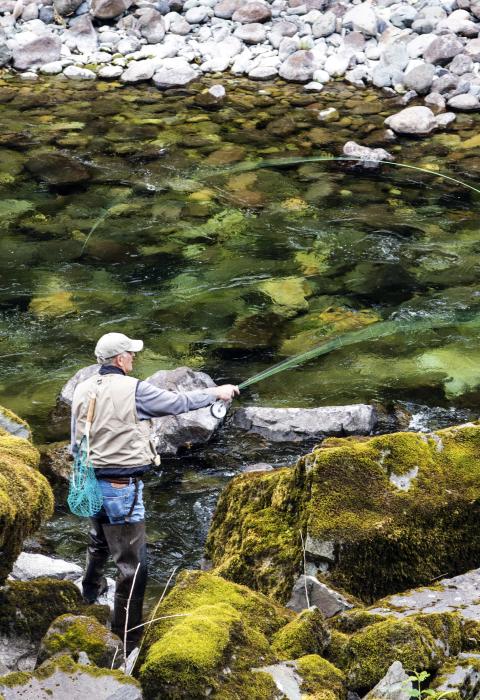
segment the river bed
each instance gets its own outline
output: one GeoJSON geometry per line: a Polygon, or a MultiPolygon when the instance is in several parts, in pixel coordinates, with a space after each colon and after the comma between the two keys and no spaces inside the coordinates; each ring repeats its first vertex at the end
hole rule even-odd
{"type": "MultiPolygon", "coordinates": [[[[308,349],[327,339],[386,319],[417,320],[452,318],[448,326],[404,332],[342,349],[250,388],[239,400],[245,405],[312,406],[375,401],[408,405],[417,415],[417,427],[436,427],[476,415],[480,385],[478,338],[480,295],[479,195],[434,176],[439,170],[477,186],[480,167],[479,115],[459,114],[448,130],[422,139],[385,140],[384,118],[399,110],[399,99],[337,83],[318,94],[306,94],[301,86],[222,79],[228,95],[220,105],[206,105],[203,90],[216,80],[161,94],[151,86],[127,87],[114,83],[77,84],[55,79],[30,84],[3,78],[0,82],[3,127],[0,137],[0,356],[0,402],[30,422],[37,443],[66,438],[68,425],[50,420],[60,386],[79,368],[91,363],[94,344],[100,334],[115,329],[145,340],[146,349],[138,358],[136,374],[143,379],[155,371],[185,365],[206,371],[218,382],[239,382],[285,357],[308,349]],[[342,163],[307,163],[241,172],[244,165],[269,159],[341,155],[343,143],[352,139],[363,145],[387,148],[397,161],[427,167],[431,175],[385,166],[377,171],[355,169],[342,163]],[[332,106],[337,111],[322,119],[318,113],[332,106]]],[[[152,582],[161,586],[174,566],[197,565],[217,493],[232,475],[253,462],[290,463],[308,446],[293,446],[290,451],[251,443],[227,430],[209,447],[164,463],[163,473],[150,478],[146,495],[150,505],[149,533],[152,582]]],[[[57,516],[40,534],[43,549],[82,562],[86,528],[67,512],[60,496],[57,516]]]]}

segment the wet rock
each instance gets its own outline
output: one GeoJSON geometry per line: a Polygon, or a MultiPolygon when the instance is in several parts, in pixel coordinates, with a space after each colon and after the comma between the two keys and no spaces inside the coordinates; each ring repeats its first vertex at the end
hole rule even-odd
{"type": "Polygon", "coordinates": [[[100,668],[118,668],[123,662],[123,644],[120,638],[101,624],[96,618],[84,615],[65,614],[55,619],[50,626],[42,640],[38,654],[37,667],[51,658],[60,654],[75,656],[82,651],[86,653],[90,661],[100,668]]]}
{"type": "Polygon", "coordinates": [[[66,383],[62,388],[59,396],[57,400],[57,403],[64,406],[69,412],[72,403],[74,390],[78,384],[94,375],[98,373],[100,368],[100,364],[94,364],[83,368],[76,372],[66,383]]]}
{"type": "Polygon", "coordinates": [[[455,113],[450,112],[446,112],[436,116],[436,122],[438,127],[440,128],[444,128],[454,121],[455,121],[456,117],[455,113]]]}
{"type": "Polygon", "coordinates": [[[40,67],[39,72],[43,75],[57,75],[61,73],[63,69],[63,65],[61,61],[54,61],[56,62],[47,63],[40,67]]]}
{"type": "Polygon", "coordinates": [[[134,61],[129,62],[128,67],[121,75],[121,81],[125,83],[137,83],[135,82],[150,80],[154,73],[157,66],[156,62],[151,59],[144,59],[146,60],[134,61]]]}
{"type": "Polygon", "coordinates": [[[163,40],[166,32],[165,21],[161,13],[153,8],[142,8],[137,25],[141,35],[143,37],[147,40],[148,44],[157,44],[163,40]]]}
{"type": "Polygon", "coordinates": [[[437,65],[445,65],[450,61],[458,54],[462,53],[464,49],[463,43],[453,34],[445,34],[438,37],[432,41],[424,52],[423,56],[427,62],[437,65]]]}
{"type": "Polygon", "coordinates": [[[82,3],[82,0],[54,0],[53,5],[57,13],[62,16],[68,16],[74,14],[77,9],[79,8],[82,3]]]}
{"type": "Polygon", "coordinates": [[[6,700],[16,700],[21,697],[25,700],[63,700],[67,698],[84,698],[93,697],[97,700],[110,700],[115,697],[124,700],[141,700],[143,696],[137,681],[130,676],[124,676],[120,678],[116,675],[118,671],[92,669],[89,665],[76,664],[69,656],[62,656],[45,662],[35,673],[18,676],[7,676],[0,679],[0,692],[6,700]]]}
{"type": "Polygon", "coordinates": [[[122,74],[124,72],[122,67],[117,65],[108,65],[101,67],[98,71],[98,77],[106,80],[115,79],[119,78],[122,74]]]}
{"type": "MultiPolygon", "coordinates": [[[[180,448],[196,444],[207,443],[221,422],[212,416],[209,406],[180,415],[167,416],[153,419],[153,429],[157,444],[157,448],[160,454],[176,454],[180,448]]],[[[161,389],[166,389],[174,391],[189,391],[197,389],[201,390],[216,385],[207,373],[197,372],[185,367],[169,371],[162,370],[149,377],[146,381],[161,389]]]]}
{"type": "Polygon", "coordinates": [[[352,608],[353,604],[346,599],[343,595],[321,582],[314,576],[301,574],[298,578],[293,587],[289,601],[286,603],[286,607],[298,612],[307,609],[311,606],[318,608],[326,618],[331,618],[339,613],[352,608]]]}
{"type": "Polygon", "coordinates": [[[60,186],[78,184],[89,181],[91,176],[87,168],[79,161],[71,157],[62,154],[58,152],[49,152],[32,157],[27,161],[25,166],[27,170],[39,180],[43,181],[53,186],[60,186]]]}
{"type": "Polygon", "coordinates": [[[289,56],[281,65],[278,72],[279,72],[280,77],[288,81],[299,82],[306,82],[312,79],[315,68],[315,62],[313,53],[309,51],[299,50],[289,56]]]}
{"type": "Polygon", "coordinates": [[[343,147],[343,154],[359,160],[364,167],[369,168],[374,168],[378,166],[378,161],[391,161],[395,159],[391,154],[384,149],[380,148],[376,148],[374,149],[362,146],[352,141],[348,141],[343,147]]]}
{"type": "Polygon", "coordinates": [[[241,5],[233,14],[232,17],[233,22],[238,22],[246,24],[255,23],[260,23],[265,22],[271,19],[271,11],[270,6],[263,2],[254,0],[241,5]]]}
{"type": "Polygon", "coordinates": [[[217,109],[223,105],[226,95],[225,88],[221,85],[214,85],[209,88],[196,95],[194,100],[195,104],[205,109],[217,109]]]}
{"type": "Polygon", "coordinates": [[[394,661],[388,670],[386,674],[372,690],[365,696],[363,700],[409,700],[411,697],[412,683],[409,679],[409,675],[405,671],[400,661],[394,661]]]}
{"type": "Polygon", "coordinates": [[[425,105],[431,109],[435,113],[441,112],[445,110],[446,105],[446,101],[439,93],[435,92],[431,92],[430,94],[425,97],[424,101],[425,105]]]}
{"type": "Polygon", "coordinates": [[[112,19],[119,16],[131,6],[133,0],[92,0],[91,7],[91,12],[94,17],[100,19],[112,19]]]}
{"type": "Polygon", "coordinates": [[[419,107],[408,107],[398,113],[391,116],[385,119],[385,124],[397,133],[406,134],[428,134],[437,127],[435,117],[432,111],[427,107],[417,106],[419,107]]]}
{"type": "Polygon", "coordinates": [[[47,478],[52,483],[61,483],[66,484],[69,480],[73,462],[70,452],[70,443],[66,441],[47,444],[40,447],[40,470],[47,478]]]}
{"type": "Polygon", "coordinates": [[[360,404],[356,405],[307,409],[295,408],[281,409],[258,407],[250,407],[238,409],[235,413],[232,422],[235,427],[248,432],[258,434],[265,438],[275,442],[296,442],[325,435],[354,434],[370,434],[374,428],[376,422],[374,409],[370,406],[360,404]]]}
{"type": "Polygon", "coordinates": [[[0,429],[16,437],[31,440],[32,435],[29,425],[15,414],[4,407],[0,406],[0,429]]]}
{"type": "Polygon", "coordinates": [[[76,48],[79,53],[89,53],[96,50],[98,43],[97,36],[90,17],[87,13],[77,18],[73,19],[70,23],[69,28],[65,35],[69,38],[70,49],[76,48]]]}
{"type": "Polygon", "coordinates": [[[460,94],[452,97],[448,99],[447,103],[450,108],[465,111],[476,110],[480,109],[480,105],[478,97],[468,93],[464,94],[460,94]]]}
{"type": "Polygon", "coordinates": [[[427,94],[432,84],[435,73],[435,67],[431,64],[422,64],[412,69],[405,74],[404,81],[405,86],[409,89],[412,90],[421,95],[427,94]]]}
{"type": "Polygon", "coordinates": [[[13,64],[16,69],[23,71],[41,66],[42,64],[52,62],[60,59],[61,41],[58,35],[48,32],[45,27],[45,31],[38,33],[31,31],[22,31],[15,36],[15,45],[13,49],[13,64]]]}
{"type": "Polygon", "coordinates": [[[266,35],[265,27],[259,23],[253,23],[251,24],[244,24],[240,26],[235,30],[234,35],[246,44],[258,44],[265,41],[266,35]]]}
{"type": "Polygon", "coordinates": [[[160,68],[157,69],[153,77],[153,81],[156,86],[161,89],[165,89],[171,87],[180,87],[186,85],[195,79],[198,74],[184,58],[178,57],[176,58],[164,59],[160,68]]]}
{"type": "Polygon", "coordinates": [[[39,554],[22,552],[14,563],[10,578],[17,581],[31,581],[40,578],[75,581],[82,573],[82,568],[73,563],[39,554]]]}

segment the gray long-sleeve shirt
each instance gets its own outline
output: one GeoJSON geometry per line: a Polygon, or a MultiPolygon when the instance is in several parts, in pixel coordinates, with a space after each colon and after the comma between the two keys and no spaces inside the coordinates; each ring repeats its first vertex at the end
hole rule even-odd
{"type": "MultiPolygon", "coordinates": [[[[177,392],[161,389],[145,381],[139,381],[136,390],[136,409],[138,417],[142,420],[169,415],[176,415],[208,406],[215,402],[215,397],[207,391],[199,390],[193,390],[186,392],[177,392]]],[[[117,468],[113,464],[111,468],[96,469],[97,478],[124,476],[139,476],[148,470],[151,465],[140,465],[130,468],[117,468]]],[[[76,429],[75,420],[72,414],[71,427],[71,451],[74,456],[77,450],[75,438],[76,429]]],[[[111,366],[102,366],[99,374],[124,374],[121,369],[111,366]]]]}

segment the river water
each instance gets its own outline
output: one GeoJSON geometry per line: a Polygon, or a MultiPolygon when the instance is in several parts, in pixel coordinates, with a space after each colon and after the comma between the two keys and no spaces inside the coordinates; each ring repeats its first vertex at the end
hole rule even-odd
{"type": "MultiPolygon", "coordinates": [[[[51,412],[60,387],[77,369],[92,362],[92,349],[100,334],[116,329],[145,340],[146,349],[138,358],[136,375],[144,378],[158,369],[186,365],[206,371],[218,382],[239,382],[282,358],[309,349],[326,339],[387,319],[418,320],[452,317],[451,325],[399,333],[345,348],[255,386],[240,399],[245,405],[310,406],[375,401],[432,407],[433,424],[444,424],[475,414],[480,397],[480,289],[479,195],[435,176],[440,170],[478,187],[480,167],[479,115],[459,114],[454,125],[425,139],[403,138],[385,143],[383,119],[401,108],[398,99],[336,83],[320,94],[306,94],[300,86],[223,80],[228,97],[220,107],[208,105],[203,91],[213,80],[193,85],[186,91],[161,93],[150,86],[127,87],[114,83],[77,84],[56,79],[30,84],[1,79],[2,129],[0,136],[0,402],[31,422],[37,443],[65,438],[67,423],[51,423],[51,412]],[[364,145],[386,147],[399,161],[427,168],[431,175],[385,166],[377,171],[355,169],[342,163],[307,163],[241,172],[244,165],[269,159],[341,155],[343,143],[352,139],[364,145]],[[338,111],[329,122],[318,118],[318,112],[332,106],[338,111]]],[[[294,459],[303,447],[277,451],[226,432],[207,449],[171,461],[148,484],[150,553],[153,579],[164,582],[173,566],[197,565],[218,489],[240,468],[259,459],[279,464],[294,459]]],[[[42,530],[42,547],[81,562],[85,540],[83,525],[66,513],[60,495],[56,519],[42,530]]]]}

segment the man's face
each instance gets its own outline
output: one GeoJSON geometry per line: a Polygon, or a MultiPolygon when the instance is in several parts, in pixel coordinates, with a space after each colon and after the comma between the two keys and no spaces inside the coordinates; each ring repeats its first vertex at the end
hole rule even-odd
{"type": "Polygon", "coordinates": [[[135,356],[135,352],[125,351],[125,352],[117,356],[116,361],[117,359],[117,365],[127,374],[131,372],[133,368],[133,360],[135,356]]]}

